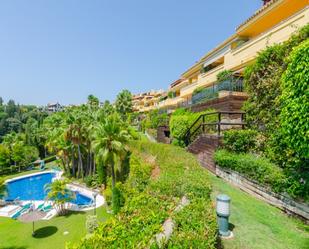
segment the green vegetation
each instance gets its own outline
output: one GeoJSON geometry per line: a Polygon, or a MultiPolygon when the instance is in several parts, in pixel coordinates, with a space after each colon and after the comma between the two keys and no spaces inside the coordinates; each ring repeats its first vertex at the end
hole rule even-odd
{"type": "Polygon", "coordinates": [[[224,132],[224,136],[223,141],[224,147],[230,151],[233,151],[237,153],[246,153],[251,151],[251,152],[255,150],[257,145],[257,132],[253,130],[229,130],[224,132]]]}
{"type": "Polygon", "coordinates": [[[149,112],[148,112],[143,120],[142,119],[141,126],[142,130],[144,131],[148,129],[156,129],[160,126],[164,125],[168,125],[169,119],[169,117],[167,113],[160,113],[159,110],[153,110],[149,112]]]}
{"type": "Polygon", "coordinates": [[[170,217],[175,221],[176,225],[171,239],[167,242],[166,247],[173,248],[215,248],[216,240],[216,222],[214,214],[214,210],[210,201],[210,186],[208,183],[208,175],[206,171],[202,169],[194,157],[181,148],[168,145],[157,144],[146,141],[134,141],[131,146],[132,154],[130,160],[130,173],[127,181],[122,184],[118,183],[118,186],[126,201],[117,216],[103,223],[99,224],[99,228],[91,235],[85,238],[77,245],[72,246],[69,248],[146,248],[144,247],[156,248],[154,237],[157,233],[161,232],[163,222],[170,217]],[[182,210],[178,212],[174,211],[183,196],[187,196],[191,203],[182,210]],[[174,159],[177,154],[177,160],[174,159]]]}
{"type": "MultiPolygon", "coordinates": [[[[123,117],[124,113],[120,114],[116,112],[115,108],[106,101],[103,106],[99,106],[99,101],[93,96],[88,99],[88,103],[80,106],[66,108],[61,112],[55,113],[44,120],[43,126],[45,133],[47,147],[52,154],[56,154],[59,158],[59,162],[66,175],[70,177],[85,179],[87,183],[93,186],[97,184],[106,184],[107,176],[113,173],[109,170],[105,170],[106,166],[110,165],[112,159],[110,154],[105,155],[107,146],[117,149],[120,145],[118,141],[113,141],[115,134],[125,135],[129,133],[134,136],[133,131],[126,122],[127,116],[123,117]]],[[[113,163],[121,167],[122,156],[118,161],[113,163]]],[[[119,100],[118,103],[121,103],[122,109],[126,105],[119,100]]],[[[127,96],[126,92],[119,96],[127,96]]]]}
{"type": "Polygon", "coordinates": [[[14,100],[9,100],[6,105],[0,96],[0,142],[2,141],[4,136],[9,133],[13,132],[17,133],[18,132],[23,132],[27,135],[28,143],[38,143],[38,136],[33,136],[35,132],[35,129],[39,128],[42,121],[47,115],[46,111],[39,110],[36,106],[26,105],[21,105],[15,104],[14,100]]]}
{"type": "Polygon", "coordinates": [[[233,78],[233,72],[230,70],[225,70],[221,71],[221,72],[217,74],[217,81],[220,82],[228,80],[233,78]]]}
{"type": "Polygon", "coordinates": [[[309,24],[294,35],[286,42],[269,47],[260,53],[255,62],[245,70],[245,86],[249,97],[244,106],[246,113],[246,121],[250,130],[241,132],[235,131],[227,132],[224,136],[224,148],[233,153],[245,153],[250,152],[259,156],[245,155],[233,155],[226,152],[218,152],[217,159],[218,163],[240,172],[263,184],[271,184],[272,190],[286,192],[292,197],[304,201],[309,201],[309,184],[308,157],[309,153],[308,132],[308,112],[309,108],[308,93],[308,77],[309,73],[307,69],[308,59],[308,52],[309,24]],[[281,188],[274,177],[269,183],[265,182],[262,175],[267,173],[271,167],[277,172],[276,168],[279,167],[284,180],[279,180],[281,188]],[[245,170],[244,161],[256,166],[256,172],[265,172],[261,175],[250,175],[251,167],[245,170]],[[267,158],[268,163],[261,163],[262,158],[267,158]],[[239,165],[232,165],[236,160],[239,165]],[[255,157],[257,162],[253,162],[255,157]]]}
{"type": "Polygon", "coordinates": [[[74,193],[65,186],[69,183],[68,180],[56,180],[51,183],[45,186],[45,190],[49,192],[48,193],[47,198],[52,201],[53,201],[54,204],[53,204],[56,210],[58,215],[65,215],[67,211],[65,208],[65,204],[75,199],[74,193]]]}
{"type": "Polygon", "coordinates": [[[131,137],[130,136],[127,130],[123,129],[122,123],[118,115],[115,113],[104,119],[102,123],[99,123],[95,133],[95,139],[93,143],[94,150],[96,153],[98,161],[102,164],[99,168],[102,172],[103,170],[105,176],[108,169],[111,173],[112,181],[112,197],[113,209],[116,213],[119,209],[119,201],[120,195],[116,187],[116,180],[115,165],[129,152],[125,146],[131,137]]]}
{"type": "Polygon", "coordinates": [[[39,152],[37,147],[27,144],[26,137],[25,133],[17,133],[13,132],[8,134],[4,136],[3,141],[0,145],[0,174],[6,174],[9,172],[14,172],[18,170],[19,172],[24,169],[28,167],[31,163],[39,157],[39,152]]]}
{"type": "Polygon", "coordinates": [[[122,116],[123,120],[125,120],[127,119],[127,115],[132,112],[132,96],[131,92],[127,90],[123,90],[117,95],[116,104],[115,102],[117,112],[122,116]]]}
{"type": "MultiPolygon", "coordinates": [[[[288,147],[297,152],[301,158],[309,158],[309,85],[309,39],[308,39],[297,47],[293,51],[288,59],[289,64],[283,76],[282,81],[283,82],[281,99],[282,109],[280,116],[282,124],[282,131],[285,137],[285,141],[288,147]]],[[[304,169],[309,170],[309,166],[304,169]]]]}
{"type": "Polygon", "coordinates": [[[248,194],[217,177],[212,175],[209,178],[213,189],[212,193],[213,201],[218,194],[225,193],[231,197],[231,206],[230,227],[234,234],[234,238],[230,240],[221,240],[222,247],[226,249],[299,249],[304,249],[308,248],[309,240],[309,226],[294,218],[288,216],[278,209],[248,194]]]}
{"type": "Polygon", "coordinates": [[[257,182],[263,186],[271,188],[275,192],[279,193],[283,191],[287,180],[285,176],[282,171],[283,170],[265,158],[256,156],[251,154],[238,154],[224,150],[217,150],[214,157],[215,162],[221,167],[229,169],[236,171],[245,176],[257,182]]]}
{"type": "MultiPolygon", "coordinates": [[[[179,108],[172,114],[170,120],[169,124],[170,130],[173,140],[173,144],[182,146],[184,145],[183,136],[184,134],[196,120],[201,114],[204,114],[209,113],[214,111],[210,109],[209,109],[202,112],[192,112],[188,110],[183,108],[179,108]]],[[[215,115],[210,115],[205,118],[205,122],[215,122],[213,121],[217,119],[215,115]]],[[[211,132],[210,129],[209,132],[211,132]]]]}

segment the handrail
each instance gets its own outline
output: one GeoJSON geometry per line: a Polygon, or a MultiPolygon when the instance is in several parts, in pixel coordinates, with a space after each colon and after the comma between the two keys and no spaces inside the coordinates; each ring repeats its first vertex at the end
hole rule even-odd
{"type": "Polygon", "coordinates": [[[186,143],[184,144],[189,145],[191,137],[195,135],[198,131],[198,130],[202,128],[202,132],[205,133],[205,126],[217,126],[217,135],[220,136],[221,134],[221,125],[240,125],[242,129],[248,124],[244,121],[245,112],[241,111],[214,111],[216,112],[205,113],[200,115],[186,131],[179,137],[186,143]],[[231,123],[225,122],[221,122],[222,114],[235,115],[240,115],[240,122],[231,123]],[[205,118],[206,116],[215,115],[213,114],[217,114],[218,120],[217,122],[205,122],[205,118]],[[200,124],[196,127],[195,127],[198,122],[200,122],[200,124]]]}

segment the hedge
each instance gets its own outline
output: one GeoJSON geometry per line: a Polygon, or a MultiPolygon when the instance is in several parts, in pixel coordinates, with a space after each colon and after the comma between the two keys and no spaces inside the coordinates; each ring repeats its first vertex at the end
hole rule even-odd
{"type": "Polygon", "coordinates": [[[293,178],[293,176],[285,174],[285,172],[278,166],[270,162],[267,158],[254,155],[255,154],[239,154],[228,151],[224,149],[220,149],[215,152],[214,156],[214,160],[216,164],[223,168],[230,169],[239,173],[263,186],[268,188],[277,193],[288,194],[292,198],[308,201],[309,197],[309,193],[304,191],[305,186],[293,178]]]}
{"type": "Polygon", "coordinates": [[[223,141],[224,148],[228,149],[230,151],[238,153],[246,153],[252,151],[256,148],[257,144],[256,140],[257,136],[257,131],[251,130],[229,130],[224,132],[223,141]]]}

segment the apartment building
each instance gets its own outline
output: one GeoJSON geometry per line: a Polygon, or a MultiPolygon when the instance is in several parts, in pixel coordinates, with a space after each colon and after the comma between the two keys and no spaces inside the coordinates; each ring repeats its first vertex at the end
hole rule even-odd
{"type": "Polygon", "coordinates": [[[229,97],[233,97],[244,100],[246,95],[243,91],[242,82],[242,78],[245,67],[254,62],[259,52],[267,47],[277,43],[281,43],[288,39],[294,32],[309,23],[309,15],[308,0],[265,0],[263,6],[250,17],[237,27],[235,33],[205,55],[196,63],[183,73],[180,78],[171,84],[168,90],[168,98],[158,103],[156,108],[165,109],[173,109],[183,106],[190,106],[197,105],[202,102],[212,101],[215,99],[221,99],[229,97]],[[218,74],[223,71],[231,73],[231,77],[222,81],[218,81],[218,74]]]}
{"type": "Polygon", "coordinates": [[[162,90],[152,90],[149,92],[147,92],[133,95],[132,99],[133,107],[133,111],[140,112],[146,112],[157,108],[158,106],[159,101],[165,98],[166,97],[166,93],[162,90]]]}

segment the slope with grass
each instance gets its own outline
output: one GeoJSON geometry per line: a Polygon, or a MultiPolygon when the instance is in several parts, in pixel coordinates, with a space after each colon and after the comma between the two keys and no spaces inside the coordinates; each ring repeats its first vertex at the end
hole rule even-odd
{"type": "Polygon", "coordinates": [[[304,225],[302,222],[283,213],[278,209],[259,200],[242,191],[221,179],[211,174],[210,178],[213,189],[212,196],[214,201],[216,195],[220,193],[225,193],[231,197],[231,207],[230,228],[232,229],[235,236],[232,240],[226,240],[222,241],[222,247],[226,249],[305,249],[309,248],[309,226],[304,225]]]}
{"type": "Polygon", "coordinates": [[[205,248],[212,249],[216,248],[217,234],[217,227],[215,217],[214,208],[211,202],[210,197],[211,188],[208,179],[208,173],[200,167],[195,157],[179,147],[149,142],[142,139],[142,141],[134,141],[131,145],[130,172],[129,177],[126,182],[122,184],[118,183],[118,187],[125,199],[125,203],[118,214],[113,218],[104,223],[100,224],[98,230],[91,236],[84,239],[79,243],[75,245],[71,245],[69,248],[157,248],[156,235],[161,232],[163,223],[169,218],[173,219],[175,226],[169,241],[164,241],[167,248],[205,248]],[[176,211],[181,200],[185,195],[191,202],[181,210],[176,211]]]}

